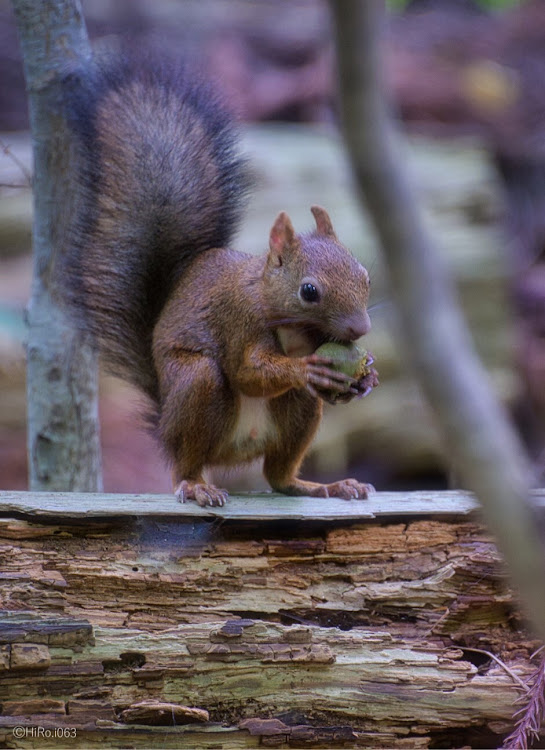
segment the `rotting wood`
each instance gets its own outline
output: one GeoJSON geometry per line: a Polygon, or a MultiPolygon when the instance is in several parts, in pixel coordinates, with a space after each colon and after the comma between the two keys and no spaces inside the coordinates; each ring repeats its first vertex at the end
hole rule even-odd
{"type": "MultiPolygon", "coordinates": [[[[177,747],[237,749],[263,747],[367,747],[424,748],[434,744],[499,746],[522,688],[500,664],[473,649],[490,652],[523,682],[533,670],[530,655],[538,644],[524,630],[496,548],[479,521],[475,503],[467,493],[379,493],[367,502],[286,499],[273,496],[234,497],[224,509],[204,509],[176,504],[171,498],[45,494],[0,492],[0,704],[0,744],[11,747],[177,747]],[[32,734],[32,729],[66,730],[65,736],[32,734]],[[14,736],[16,725],[29,729],[23,739],[14,736]]],[[[536,505],[542,514],[545,492],[535,492],[536,505]]]]}
{"type": "MultiPolygon", "coordinates": [[[[191,503],[180,505],[172,495],[123,495],[103,493],[84,493],[0,491],[0,515],[21,514],[30,518],[58,520],[140,517],[153,516],[167,518],[212,518],[247,521],[298,520],[335,521],[380,518],[391,516],[443,516],[448,515],[465,516],[477,511],[478,505],[471,493],[462,491],[444,491],[382,492],[374,493],[366,500],[347,501],[333,498],[321,501],[308,497],[292,498],[272,493],[231,495],[227,506],[201,508],[191,503]]],[[[545,490],[541,489],[531,493],[537,507],[545,507],[545,490]]]]}

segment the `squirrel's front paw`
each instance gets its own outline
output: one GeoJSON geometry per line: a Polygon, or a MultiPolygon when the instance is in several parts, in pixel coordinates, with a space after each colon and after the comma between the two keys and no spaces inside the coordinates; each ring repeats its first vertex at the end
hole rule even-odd
{"type": "Polygon", "coordinates": [[[228,498],[228,494],[226,490],[217,488],[212,485],[204,483],[182,480],[175,489],[175,494],[179,502],[195,501],[200,507],[217,506],[224,506],[228,498]]]}
{"type": "Polygon", "coordinates": [[[336,395],[330,402],[335,404],[342,403],[347,403],[354,398],[362,398],[368,395],[373,389],[379,385],[379,379],[377,370],[374,368],[370,368],[368,372],[358,381],[354,389],[351,389],[349,393],[336,395]]]}
{"type": "Polygon", "coordinates": [[[363,376],[358,382],[357,386],[358,392],[358,397],[364,397],[370,393],[372,389],[379,385],[379,378],[378,373],[376,369],[371,367],[368,373],[363,376]]]}
{"type": "Polygon", "coordinates": [[[313,354],[304,358],[305,370],[305,382],[307,390],[314,396],[323,398],[328,401],[328,393],[357,395],[357,380],[354,378],[340,371],[334,369],[330,366],[334,361],[330,358],[313,354]]]}

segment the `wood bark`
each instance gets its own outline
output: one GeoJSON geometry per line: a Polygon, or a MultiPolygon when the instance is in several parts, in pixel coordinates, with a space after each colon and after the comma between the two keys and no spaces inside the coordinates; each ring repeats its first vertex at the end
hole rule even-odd
{"type": "Polygon", "coordinates": [[[90,58],[90,49],[79,3],[74,0],[13,0],[22,51],[29,104],[34,160],[34,208],[33,231],[34,271],[31,300],[28,308],[27,383],[28,417],[28,443],[30,486],[37,490],[68,490],[95,491],[101,488],[100,453],[97,410],[98,371],[97,357],[88,340],[75,330],[69,317],[59,303],[55,274],[55,264],[64,243],[70,240],[65,235],[66,219],[75,209],[73,193],[70,189],[69,167],[75,156],[60,104],[62,77],[69,67],[84,64],[90,58]]]}
{"type": "MultiPolygon", "coordinates": [[[[533,668],[531,656],[538,644],[525,630],[499,553],[479,520],[476,502],[468,493],[379,493],[368,502],[284,498],[273,495],[232,497],[225,509],[178,505],[172,497],[50,494],[0,492],[0,704],[0,745],[11,747],[189,747],[193,748],[312,747],[496,747],[509,730],[516,703],[533,668]]],[[[538,514],[545,515],[545,491],[533,494],[538,514]]]]}

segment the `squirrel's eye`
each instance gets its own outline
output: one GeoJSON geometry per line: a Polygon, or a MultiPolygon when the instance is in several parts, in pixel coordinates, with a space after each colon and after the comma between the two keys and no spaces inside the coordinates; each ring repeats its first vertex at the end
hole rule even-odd
{"type": "Polygon", "coordinates": [[[300,295],[303,300],[307,302],[315,302],[319,301],[320,295],[318,290],[314,284],[310,283],[303,283],[300,288],[300,295]]]}

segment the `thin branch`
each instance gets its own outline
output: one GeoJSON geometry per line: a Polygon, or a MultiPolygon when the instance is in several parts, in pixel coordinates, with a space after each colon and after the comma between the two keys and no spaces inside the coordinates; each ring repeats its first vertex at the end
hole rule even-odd
{"type": "Polygon", "coordinates": [[[531,481],[530,464],[517,437],[492,392],[488,378],[474,351],[470,337],[458,307],[452,283],[425,228],[415,200],[415,191],[403,166],[405,161],[387,104],[382,74],[385,67],[381,55],[380,39],[384,14],[384,3],[380,0],[331,0],[330,5],[335,22],[344,131],[361,197],[367,205],[381,244],[390,278],[393,299],[397,302],[407,364],[413,367],[443,430],[447,451],[464,486],[475,492],[483,507],[486,519],[509,566],[515,590],[519,591],[535,629],[545,641],[545,556],[532,510],[528,501],[528,487],[531,481]]]}
{"type": "Polygon", "coordinates": [[[485,655],[496,662],[524,691],[525,693],[529,693],[530,691],[529,687],[498,657],[493,653],[483,649],[464,646],[460,648],[464,651],[468,651],[485,655]]]}
{"type": "MultiPolygon", "coordinates": [[[[11,150],[10,146],[3,141],[3,139],[0,139],[0,147],[5,155],[13,161],[19,168],[23,174],[26,183],[26,187],[32,187],[32,173],[27,167],[11,150]]],[[[22,187],[24,186],[14,185],[12,187],[22,187]]]]}

